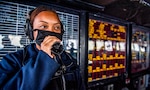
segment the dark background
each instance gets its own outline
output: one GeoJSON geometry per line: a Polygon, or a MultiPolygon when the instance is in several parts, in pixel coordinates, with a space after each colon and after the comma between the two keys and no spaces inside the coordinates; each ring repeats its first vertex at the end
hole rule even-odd
{"type": "Polygon", "coordinates": [[[54,3],[69,7],[70,6],[75,8],[76,9],[82,9],[94,12],[98,12],[102,13],[119,18],[127,21],[132,22],[139,25],[143,26],[150,27],[150,0],[48,0],[50,1],[46,0],[40,0],[44,2],[50,3],[54,2],[54,3]]]}

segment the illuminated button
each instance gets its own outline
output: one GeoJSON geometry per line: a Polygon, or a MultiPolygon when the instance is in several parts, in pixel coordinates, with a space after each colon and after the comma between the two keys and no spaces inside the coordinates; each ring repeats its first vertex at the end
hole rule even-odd
{"type": "Polygon", "coordinates": [[[109,39],[111,38],[107,37],[108,40],[111,40],[109,39]]]}
{"type": "Polygon", "coordinates": [[[121,31],[125,33],[127,31],[124,29],[121,31]]]}
{"type": "Polygon", "coordinates": [[[103,39],[103,36],[100,36],[100,39],[103,39]]]}
{"type": "Polygon", "coordinates": [[[102,35],[104,35],[104,32],[102,31],[98,32],[102,35]]]}
{"type": "Polygon", "coordinates": [[[101,30],[104,30],[105,25],[104,24],[100,24],[99,27],[101,30]]]}
{"type": "Polygon", "coordinates": [[[113,59],[113,55],[109,55],[111,56],[108,58],[113,59]]]}
{"type": "Polygon", "coordinates": [[[117,32],[120,32],[120,29],[117,29],[117,32]]]}
{"type": "Polygon", "coordinates": [[[92,35],[89,35],[89,38],[92,38],[92,35]]]}
{"type": "Polygon", "coordinates": [[[124,58],[123,55],[120,55],[120,59],[123,59],[124,58]]]}
{"type": "Polygon", "coordinates": [[[118,76],[118,73],[114,73],[114,76],[118,76]]]}
{"type": "Polygon", "coordinates": [[[96,78],[96,80],[100,80],[100,78],[96,78]]]}
{"type": "Polygon", "coordinates": [[[112,78],[114,76],[111,75],[108,77],[112,78]]]}
{"type": "Polygon", "coordinates": [[[106,64],[103,64],[102,67],[105,71],[106,69],[106,64]]]}
{"type": "Polygon", "coordinates": [[[106,75],[102,75],[102,78],[105,79],[106,77],[106,75]]]}
{"type": "Polygon", "coordinates": [[[92,73],[92,70],[88,70],[88,73],[92,73]]]}
{"type": "Polygon", "coordinates": [[[108,60],[110,60],[110,57],[105,58],[108,60]]]}
{"type": "Polygon", "coordinates": [[[100,60],[100,56],[96,56],[97,60],[100,60]]]}
{"type": "Polygon", "coordinates": [[[92,66],[88,66],[88,69],[91,70],[92,70],[92,66]]]}
{"type": "Polygon", "coordinates": [[[114,30],[113,27],[110,27],[110,30],[113,31],[114,30]]]}
{"type": "Polygon", "coordinates": [[[96,67],[96,72],[100,72],[100,67],[96,67]]]}
{"type": "Polygon", "coordinates": [[[93,55],[92,54],[88,54],[88,59],[91,60],[92,60],[93,55]]]}
{"type": "Polygon", "coordinates": [[[108,55],[104,54],[103,55],[103,59],[106,59],[106,56],[108,55]]]}
{"type": "Polygon", "coordinates": [[[94,34],[93,38],[97,38],[97,34],[94,34]]]}
{"type": "Polygon", "coordinates": [[[121,37],[117,37],[117,40],[121,40],[121,37]]]}
{"type": "Polygon", "coordinates": [[[113,70],[113,66],[111,65],[109,66],[110,70],[113,70]]]}
{"type": "Polygon", "coordinates": [[[107,35],[104,35],[104,39],[107,39],[107,35]]]}
{"type": "Polygon", "coordinates": [[[109,36],[109,40],[112,40],[111,36],[110,38],[109,36]]]}
{"type": "Polygon", "coordinates": [[[97,58],[93,58],[93,60],[97,60],[97,58]]]}
{"type": "Polygon", "coordinates": [[[110,70],[110,68],[105,69],[108,70],[110,70]]]}
{"type": "Polygon", "coordinates": [[[112,68],[114,66],[110,65],[109,68],[112,68]]]}
{"type": "Polygon", "coordinates": [[[118,67],[118,63],[115,63],[115,67],[118,67]]]}
{"type": "Polygon", "coordinates": [[[93,63],[93,61],[92,60],[88,60],[88,63],[89,65],[93,63]]]}
{"type": "Polygon", "coordinates": [[[88,66],[88,73],[92,73],[92,66],[88,66]]]}
{"type": "Polygon", "coordinates": [[[118,53],[115,53],[115,57],[118,57],[118,53]]]}
{"type": "Polygon", "coordinates": [[[103,32],[106,33],[106,31],[103,32]]]}
{"type": "Polygon", "coordinates": [[[97,72],[96,71],[96,70],[97,69],[93,70],[93,73],[97,72]]]}
{"type": "Polygon", "coordinates": [[[92,80],[92,78],[88,78],[88,82],[91,82],[92,80]]]}
{"type": "Polygon", "coordinates": [[[94,28],[89,28],[89,34],[93,34],[94,32],[94,28]]]}
{"type": "Polygon", "coordinates": [[[120,68],[123,68],[123,64],[120,64],[120,68]]]}

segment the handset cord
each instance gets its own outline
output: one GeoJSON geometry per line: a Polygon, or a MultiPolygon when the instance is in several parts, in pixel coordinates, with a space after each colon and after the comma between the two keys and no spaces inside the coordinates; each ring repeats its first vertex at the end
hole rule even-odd
{"type": "MultiPolygon", "coordinates": [[[[66,70],[66,67],[62,60],[61,56],[60,55],[62,54],[56,54],[55,53],[56,57],[57,55],[60,60],[61,66],[61,70],[62,70],[60,74],[61,76],[63,88],[63,90],[66,90],[66,83],[65,79],[64,74],[66,70]]],[[[58,64],[58,62],[56,58],[55,56],[54,59],[58,64]]],[[[56,71],[56,73],[57,73],[57,72],[56,71]]]]}

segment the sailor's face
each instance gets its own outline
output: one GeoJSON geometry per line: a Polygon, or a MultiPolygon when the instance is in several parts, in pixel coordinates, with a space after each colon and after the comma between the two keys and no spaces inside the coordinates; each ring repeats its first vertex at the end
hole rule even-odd
{"type": "MultiPolygon", "coordinates": [[[[33,24],[33,30],[36,29],[49,31],[57,33],[61,33],[61,26],[59,18],[54,12],[48,11],[44,11],[40,12],[34,19],[33,24]]],[[[34,31],[33,35],[34,33],[34,40],[35,40],[38,34],[38,31],[34,31]]]]}

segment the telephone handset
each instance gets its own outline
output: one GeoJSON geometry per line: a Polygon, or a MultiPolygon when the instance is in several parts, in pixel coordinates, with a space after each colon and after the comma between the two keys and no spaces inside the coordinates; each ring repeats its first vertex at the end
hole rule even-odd
{"type": "Polygon", "coordinates": [[[64,49],[63,50],[63,45],[59,42],[55,42],[53,45],[51,50],[53,54],[58,54],[56,55],[62,54],[62,53],[64,49]]]}

